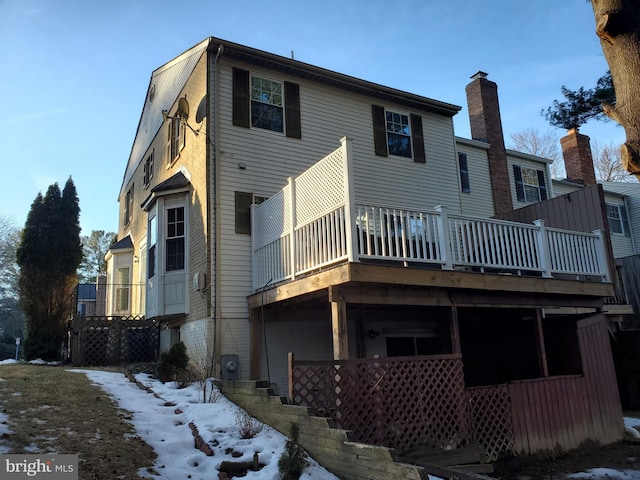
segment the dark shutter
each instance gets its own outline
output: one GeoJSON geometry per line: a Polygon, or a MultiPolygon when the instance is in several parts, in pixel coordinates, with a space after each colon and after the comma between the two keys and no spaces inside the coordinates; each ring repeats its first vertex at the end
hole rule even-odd
{"type": "Polygon", "coordinates": [[[619,209],[622,225],[624,230],[624,234],[627,236],[631,236],[631,234],[628,216],[626,206],[620,204],[619,209]]]}
{"type": "Polygon", "coordinates": [[[250,126],[250,95],[249,72],[241,69],[233,68],[233,125],[249,128],[250,126]]]}
{"type": "Polygon", "coordinates": [[[458,152],[458,158],[460,175],[461,185],[461,191],[465,193],[470,193],[470,182],[468,168],[467,154],[463,152],[458,152]]]}
{"type": "Polygon", "coordinates": [[[374,135],[375,155],[388,156],[387,139],[386,131],[385,110],[383,106],[372,105],[372,111],[374,135]]]}
{"type": "Polygon", "coordinates": [[[537,170],[538,181],[540,193],[540,200],[546,200],[548,197],[545,179],[544,171],[540,170],[537,170]]]}
{"type": "Polygon", "coordinates": [[[285,112],[286,134],[287,137],[297,138],[301,138],[300,100],[300,90],[298,84],[288,82],[284,82],[285,112]]]}
{"type": "Polygon", "coordinates": [[[422,119],[420,115],[412,114],[410,116],[413,153],[415,162],[426,163],[424,140],[423,131],[422,119]]]}
{"type": "Polygon", "coordinates": [[[521,167],[517,165],[513,165],[513,169],[516,187],[517,196],[517,200],[523,202],[525,201],[524,188],[523,184],[521,171],[521,167]]]}
{"type": "Polygon", "coordinates": [[[251,226],[250,209],[253,199],[253,193],[241,192],[235,191],[235,232],[239,234],[251,234],[251,226]]]}

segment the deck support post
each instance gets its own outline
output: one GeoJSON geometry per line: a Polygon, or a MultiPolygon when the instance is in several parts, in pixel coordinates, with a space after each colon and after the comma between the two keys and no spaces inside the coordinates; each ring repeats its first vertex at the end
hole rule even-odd
{"type": "Polygon", "coordinates": [[[262,348],[261,349],[262,341],[262,318],[257,309],[251,309],[249,314],[250,328],[251,355],[250,358],[250,378],[256,380],[260,379],[261,362],[262,348]]]}
{"type": "Polygon", "coordinates": [[[536,311],[536,337],[538,353],[540,372],[541,376],[545,377],[549,377],[548,365],[546,355],[546,351],[543,331],[542,318],[542,310],[538,308],[536,311]]]}
{"type": "Polygon", "coordinates": [[[346,303],[344,299],[339,293],[337,289],[333,287],[329,287],[329,299],[331,303],[332,326],[333,348],[334,360],[345,360],[349,359],[348,345],[347,314],[346,303]]]}

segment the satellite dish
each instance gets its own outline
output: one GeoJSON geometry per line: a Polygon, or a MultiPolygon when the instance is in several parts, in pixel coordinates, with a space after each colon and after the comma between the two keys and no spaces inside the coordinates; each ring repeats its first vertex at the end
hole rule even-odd
{"type": "Polygon", "coordinates": [[[207,114],[206,109],[207,107],[206,96],[207,95],[203,96],[199,104],[196,112],[195,119],[196,123],[201,123],[206,117],[207,114]]]}
{"type": "Polygon", "coordinates": [[[189,105],[185,96],[179,99],[177,113],[176,111],[176,116],[181,117],[185,119],[188,119],[189,115],[189,105]]]}

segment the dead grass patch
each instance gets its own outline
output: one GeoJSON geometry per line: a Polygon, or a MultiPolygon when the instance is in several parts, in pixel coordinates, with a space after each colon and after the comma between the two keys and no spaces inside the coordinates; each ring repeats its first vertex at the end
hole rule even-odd
{"type": "Polygon", "coordinates": [[[13,433],[7,439],[14,453],[27,453],[46,452],[64,454],[80,454],[79,477],[85,480],[141,479],[137,474],[140,468],[151,468],[156,456],[152,448],[137,436],[132,425],[124,420],[129,414],[118,408],[116,403],[102,390],[91,382],[84,374],[67,372],[65,367],[59,367],[15,364],[2,366],[0,370],[0,407],[9,419],[9,426],[13,433]]]}

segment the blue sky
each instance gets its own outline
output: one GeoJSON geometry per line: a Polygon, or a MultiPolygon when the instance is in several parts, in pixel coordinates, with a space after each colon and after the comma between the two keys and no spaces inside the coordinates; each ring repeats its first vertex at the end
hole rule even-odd
{"type": "MultiPolygon", "coordinates": [[[[470,137],[464,89],[471,75],[482,69],[498,84],[504,132],[508,143],[510,134],[532,127],[544,132],[550,128],[539,113],[559,97],[561,84],[573,89],[592,85],[608,69],[596,36],[591,5],[584,0],[530,0],[522,3],[511,0],[414,0],[388,2],[376,0],[270,1],[243,0],[223,1],[49,0],[0,0],[0,89],[3,107],[0,111],[0,161],[4,179],[0,195],[0,214],[11,218],[22,227],[34,197],[56,181],[62,186],[72,175],[80,198],[82,235],[98,229],[116,232],[118,219],[117,198],[152,71],[210,35],[288,57],[293,50],[297,60],[464,107],[454,120],[457,136],[470,137]]],[[[610,122],[592,122],[580,130],[601,144],[624,141],[624,131],[610,122]]]]}

